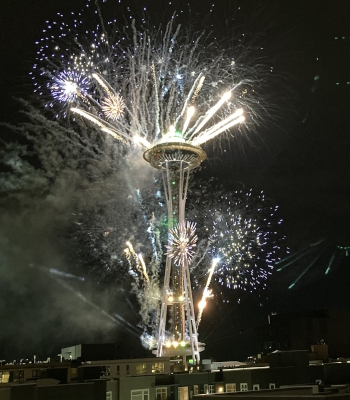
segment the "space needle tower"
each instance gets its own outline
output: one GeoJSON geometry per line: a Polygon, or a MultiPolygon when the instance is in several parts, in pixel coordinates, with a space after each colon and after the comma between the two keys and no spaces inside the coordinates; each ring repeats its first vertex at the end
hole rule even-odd
{"type": "Polygon", "coordinates": [[[168,356],[172,358],[182,356],[184,365],[186,362],[186,357],[190,355],[195,363],[199,363],[200,357],[199,353],[204,350],[204,344],[198,342],[198,334],[196,326],[189,267],[190,257],[186,255],[192,250],[191,242],[195,245],[194,225],[185,222],[185,208],[190,170],[199,166],[202,161],[206,159],[206,153],[199,147],[185,142],[179,133],[174,132],[144,153],[144,158],[155,168],[162,170],[164,189],[168,214],[168,249],[172,249],[176,239],[177,257],[168,250],[166,261],[163,291],[161,297],[161,307],[157,345],[153,352],[159,357],[168,356]]]}
{"type": "Polygon", "coordinates": [[[192,127],[188,129],[191,119],[195,112],[194,107],[186,104],[180,116],[184,120],[181,132],[177,127],[178,118],[161,139],[144,152],[144,158],[153,167],[162,171],[163,181],[168,214],[168,237],[167,254],[164,279],[164,284],[161,296],[161,308],[157,343],[153,351],[158,357],[167,356],[174,358],[182,357],[184,365],[188,356],[192,356],[193,362],[198,364],[200,360],[200,352],[205,349],[205,345],[199,342],[194,310],[189,268],[190,263],[194,252],[193,248],[197,239],[195,232],[195,225],[185,221],[185,208],[190,172],[201,164],[207,156],[200,145],[231,127],[244,120],[243,110],[239,109],[224,119],[206,130],[206,125],[212,117],[231,97],[231,92],[227,91],[221,98],[204,116],[198,118],[192,127]]]}

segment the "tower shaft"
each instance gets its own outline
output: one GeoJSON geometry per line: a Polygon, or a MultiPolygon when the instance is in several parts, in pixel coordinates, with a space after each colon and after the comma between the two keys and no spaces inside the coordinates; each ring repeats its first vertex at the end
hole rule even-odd
{"type": "MultiPolygon", "coordinates": [[[[182,356],[185,362],[186,356],[192,356],[193,362],[200,363],[200,352],[204,350],[205,345],[198,342],[198,334],[195,319],[189,268],[187,257],[178,264],[167,254],[163,290],[161,296],[161,307],[157,342],[157,346],[153,353],[160,357],[166,355],[173,357],[182,356]]],[[[200,148],[184,141],[161,142],[144,152],[144,159],[154,167],[162,171],[164,189],[168,213],[168,248],[171,244],[170,230],[178,223],[185,223],[185,208],[188,186],[190,170],[196,168],[206,157],[206,153],[200,148]]]]}
{"type": "MultiPolygon", "coordinates": [[[[192,357],[198,364],[199,360],[198,335],[196,327],[190,278],[189,267],[187,262],[176,265],[171,258],[167,255],[163,290],[158,339],[157,356],[161,356],[163,352],[164,343],[166,335],[166,330],[171,333],[173,342],[180,344],[181,342],[190,343],[192,357]],[[167,319],[170,314],[171,320],[167,319]],[[187,331],[186,328],[186,319],[187,321],[187,331]]],[[[189,168],[187,164],[182,161],[166,161],[163,173],[163,181],[168,213],[168,226],[169,230],[173,228],[175,224],[185,222],[185,208],[189,178],[189,168]]]]}

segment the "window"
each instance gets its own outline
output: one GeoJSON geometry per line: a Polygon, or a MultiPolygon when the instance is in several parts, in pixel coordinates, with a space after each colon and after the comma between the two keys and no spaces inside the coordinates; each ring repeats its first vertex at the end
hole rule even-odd
{"type": "Polygon", "coordinates": [[[127,363],[126,368],[126,375],[130,375],[130,367],[127,363]]]}
{"type": "Polygon", "coordinates": [[[193,388],[193,394],[196,395],[198,394],[199,390],[198,385],[194,385],[193,388]]]}
{"type": "Polygon", "coordinates": [[[188,387],[186,386],[184,387],[179,387],[178,390],[178,400],[188,400],[188,387]]]}
{"type": "Polygon", "coordinates": [[[2,371],[4,372],[0,372],[0,383],[9,383],[10,373],[9,371],[2,371]]]}
{"type": "Polygon", "coordinates": [[[78,378],[78,369],[76,368],[71,368],[71,379],[73,380],[78,378]]]}
{"type": "Polygon", "coordinates": [[[269,383],[269,389],[275,389],[275,383],[269,383]]]}
{"type": "Polygon", "coordinates": [[[141,390],[131,390],[131,400],[149,400],[149,389],[143,389],[141,390]]]}
{"type": "Polygon", "coordinates": [[[146,372],[146,363],[139,363],[141,364],[136,364],[136,374],[138,375],[147,373],[146,372]]]}
{"type": "Polygon", "coordinates": [[[164,373],[164,363],[160,362],[157,362],[152,364],[152,373],[164,373]]]}
{"type": "Polygon", "coordinates": [[[210,394],[215,392],[214,389],[214,385],[209,385],[209,392],[210,394]]]}
{"type": "Polygon", "coordinates": [[[112,391],[107,391],[106,394],[106,400],[113,400],[112,391]]]}
{"type": "Polygon", "coordinates": [[[253,384],[253,390],[260,390],[259,384],[253,384]]]}
{"type": "Polygon", "coordinates": [[[16,382],[23,382],[24,380],[24,371],[22,370],[20,371],[14,371],[13,374],[13,381],[16,382]]]}
{"type": "Polygon", "coordinates": [[[204,384],[204,394],[208,394],[209,392],[208,388],[208,384],[204,384]]]}
{"type": "Polygon", "coordinates": [[[156,400],[166,400],[167,398],[167,389],[166,387],[162,387],[160,388],[156,388],[156,400]]]}
{"type": "Polygon", "coordinates": [[[248,391],[248,384],[246,383],[241,383],[240,386],[240,391],[248,391]]]}
{"type": "Polygon", "coordinates": [[[110,366],[104,366],[103,368],[102,366],[101,375],[106,376],[110,376],[110,366]]]}
{"type": "Polygon", "coordinates": [[[116,375],[119,376],[120,376],[120,365],[117,365],[116,368],[116,375]]]}
{"type": "Polygon", "coordinates": [[[235,392],[236,390],[236,384],[234,383],[228,383],[230,384],[226,384],[226,391],[227,393],[231,392],[235,392]]]}
{"type": "Polygon", "coordinates": [[[35,378],[46,378],[46,370],[44,369],[35,369],[33,370],[32,371],[32,377],[35,378]]]}

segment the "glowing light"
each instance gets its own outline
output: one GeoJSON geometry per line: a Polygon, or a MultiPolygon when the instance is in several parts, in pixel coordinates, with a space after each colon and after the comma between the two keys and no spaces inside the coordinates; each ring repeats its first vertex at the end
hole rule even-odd
{"type": "Polygon", "coordinates": [[[174,298],[171,296],[169,296],[168,299],[169,302],[173,302],[174,298]]]}
{"type": "Polygon", "coordinates": [[[177,224],[175,228],[169,230],[169,245],[166,245],[167,250],[167,254],[170,258],[174,259],[174,264],[179,265],[185,263],[190,264],[193,258],[194,254],[194,248],[196,247],[197,237],[195,233],[196,228],[196,224],[189,222],[185,221],[177,224]]]}
{"type": "Polygon", "coordinates": [[[202,299],[198,304],[200,310],[202,310],[206,307],[206,303],[207,304],[205,300],[202,299]]]}
{"type": "Polygon", "coordinates": [[[183,348],[184,347],[186,346],[186,342],[185,341],[181,341],[180,344],[183,348]]]}
{"type": "Polygon", "coordinates": [[[138,135],[135,135],[133,138],[133,139],[135,143],[143,145],[146,148],[150,148],[151,146],[151,144],[144,138],[138,135]]]}
{"type": "Polygon", "coordinates": [[[173,345],[174,348],[177,348],[179,344],[177,341],[173,341],[172,345],[173,345]]]}
{"type": "Polygon", "coordinates": [[[182,302],[184,299],[185,298],[181,295],[179,298],[179,302],[180,300],[182,302]]]}
{"type": "Polygon", "coordinates": [[[172,347],[171,346],[171,342],[170,341],[166,341],[165,346],[168,348],[172,347]]]}

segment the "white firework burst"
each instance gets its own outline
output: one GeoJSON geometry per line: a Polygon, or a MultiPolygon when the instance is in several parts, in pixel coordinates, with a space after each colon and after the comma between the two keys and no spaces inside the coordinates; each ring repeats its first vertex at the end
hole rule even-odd
{"type": "Polygon", "coordinates": [[[176,265],[180,265],[186,262],[190,264],[194,256],[195,252],[194,248],[196,247],[197,237],[195,233],[196,229],[196,224],[194,223],[184,221],[177,224],[175,228],[169,230],[169,243],[166,247],[168,251],[166,254],[173,259],[176,265]]]}
{"type": "Polygon", "coordinates": [[[102,110],[107,120],[111,120],[116,121],[123,113],[123,112],[125,105],[124,101],[120,95],[119,94],[113,95],[115,94],[110,94],[109,97],[105,98],[102,102],[102,110]]]}

